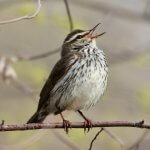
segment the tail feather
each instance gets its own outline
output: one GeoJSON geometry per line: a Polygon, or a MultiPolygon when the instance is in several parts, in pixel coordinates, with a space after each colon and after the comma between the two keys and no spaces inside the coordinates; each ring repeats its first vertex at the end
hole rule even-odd
{"type": "Polygon", "coordinates": [[[42,123],[46,117],[48,115],[41,115],[41,113],[37,112],[28,120],[27,124],[32,123],[42,123]]]}

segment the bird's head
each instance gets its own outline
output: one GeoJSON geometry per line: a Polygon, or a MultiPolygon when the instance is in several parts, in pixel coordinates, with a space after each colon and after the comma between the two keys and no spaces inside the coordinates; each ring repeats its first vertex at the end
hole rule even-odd
{"type": "Polygon", "coordinates": [[[69,34],[67,36],[64,41],[64,44],[66,44],[72,47],[79,48],[77,47],[81,47],[81,48],[85,46],[86,45],[91,44],[95,44],[95,39],[103,35],[104,34],[106,33],[104,32],[100,34],[94,34],[94,32],[96,29],[100,24],[100,23],[98,24],[91,29],[89,30],[82,30],[78,29],[73,31],[69,34]]]}

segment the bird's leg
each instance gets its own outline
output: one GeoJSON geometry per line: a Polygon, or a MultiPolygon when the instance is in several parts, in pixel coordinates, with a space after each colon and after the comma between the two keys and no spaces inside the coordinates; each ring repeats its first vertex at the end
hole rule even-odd
{"type": "Polygon", "coordinates": [[[63,121],[64,130],[65,130],[68,135],[69,128],[71,127],[71,123],[67,120],[65,120],[63,114],[61,112],[60,115],[63,121]]]}
{"type": "Polygon", "coordinates": [[[93,125],[91,120],[86,117],[80,110],[78,110],[79,114],[83,117],[85,121],[84,124],[84,130],[85,132],[87,127],[88,129],[87,133],[88,132],[89,132],[93,125]]]}

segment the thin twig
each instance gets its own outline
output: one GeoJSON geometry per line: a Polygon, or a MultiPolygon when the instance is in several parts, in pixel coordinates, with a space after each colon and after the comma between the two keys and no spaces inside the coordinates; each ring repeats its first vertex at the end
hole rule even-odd
{"type": "Polygon", "coordinates": [[[36,10],[35,11],[32,15],[27,15],[16,18],[8,20],[2,21],[0,21],[0,25],[4,25],[5,24],[17,22],[23,20],[28,19],[32,19],[36,17],[39,13],[42,5],[41,4],[41,0],[38,0],[38,5],[36,10]]]}
{"type": "Polygon", "coordinates": [[[73,21],[70,10],[69,5],[67,0],[64,0],[64,2],[65,4],[68,17],[70,26],[70,33],[73,29],[73,21]]]}
{"type": "Polygon", "coordinates": [[[102,129],[106,132],[104,133],[106,133],[118,144],[120,145],[121,149],[124,149],[124,145],[121,139],[120,139],[111,132],[105,128],[102,129]]]}
{"type": "MultiPolygon", "coordinates": [[[[22,57],[21,61],[22,60],[34,60],[44,58],[54,54],[60,51],[61,50],[61,46],[60,48],[54,49],[54,50],[43,53],[36,55],[30,56],[26,58],[22,57]]],[[[73,21],[70,10],[69,5],[67,0],[64,0],[65,5],[68,17],[70,28],[70,33],[73,29],[73,21]]]]}
{"type": "Polygon", "coordinates": [[[39,54],[27,57],[21,57],[21,60],[32,60],[41,59],[47,57],[56,53],[60,51],[61,49],[62,48],[58,48],[51,51],[48,51],[44,53],[39,54]]]}
{"type": "Polygon", "coordinates": [[[101,128],[99,132],[98,130],[98,132],[93,139],[90,144],[90,146],[89,150],[92,150],[93,144],[94,142],[102,131],[103,131],[103,128],[101,128]]]}
{"type": "MultiPolygon", "coordinates": [[[[35,123],[31,124],[25,124],[9,125],[3,125],[1,129],[0,130],[1,131],[15,131],[28,130],[45,129],[60,129],[64,128],[64,127],[63,123],[35,123]]],[[[143,120],[141,121],[136,122],[124,121],[105,121],[97,122],[93,122],[92,125],[93,128],[102,127],[128,127],[141,128],[150,129],[150,124],[145,124],[143,120]]],[[[83,122],[71,122],[71,124],[70,128],[85,128],[85,123],[83,122]]],[[[87,127],[88,129],[88,126],[87,127]]]]}

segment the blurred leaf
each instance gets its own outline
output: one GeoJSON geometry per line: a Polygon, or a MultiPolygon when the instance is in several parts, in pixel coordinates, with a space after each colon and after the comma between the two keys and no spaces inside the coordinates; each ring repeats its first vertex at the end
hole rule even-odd
{"type": "MultiPolygon", "coordinates": [[[[54,12],[54,15],[53,13],[52,18],[54,25],[64,30],[68,29],[69,28],[69,24],[68,17],[66,15],[62,15],[62,13],[60,12],[54,12]]],[[[76,19],[75,17],[73,18],[74,24],[74,28],[77,29],[82,29],[86,28],[86,26],[83,22],[78,19],[80,18],[76,19]]]]}
{"type": "Polygon", "coordinates": [[[34,84],[38,86],[42,85],[45,79],[46,81],[47,77],[48,74],[46,66],[42,65],[43,64],[33,65],[29,62],[20,62],[22,63],[18,63],[14,65],[15,68],[18,75],[19,78],[19,76],[24,78],[26,80],[30,81],[34,84]]]}
{"type": "Polygon", "coordinates": [[[148,109],[149,111],[150,107],[150,88],[143,88],[139,89],[139,91],[137,93],[137,98],[140,105],[142,107],[145,109],[148,109]]]}

